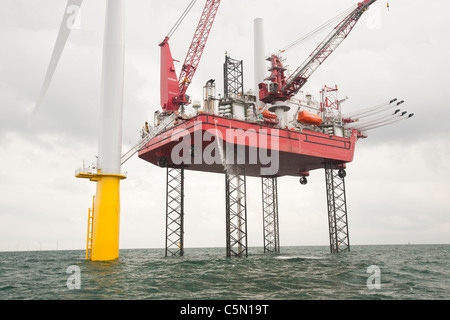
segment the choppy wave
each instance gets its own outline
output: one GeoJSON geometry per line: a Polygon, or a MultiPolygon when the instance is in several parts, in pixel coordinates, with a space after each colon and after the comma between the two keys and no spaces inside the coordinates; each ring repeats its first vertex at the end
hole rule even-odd
{"type": "Polygon", "coordinates": [[[163,250],[155,249],[121,250],[119,259],[111,262],[98,262],[84,261],[84,251],[10,252],[0,252],[0,299],[178,299],[259,299],[283,300],[302,299],[450,299],[449,245],[405,245],[401,246],[353,246],[351,252],[337,255],[330,254],[327,247],[291,247],[281,248],[282,253],[277,255],[262,254],[262,248],[251,248],[248,258],[226,258],[224,248],[202,249],[185,249],[185,257],[165,258],[163,250]],[[67,281],[77,275],[67,271],[70,266],[77,266],[79,273],[79,288],[75,288],[67,281]],[[378,268],[379,275],[367,269],[371,266],[378,268]]]}

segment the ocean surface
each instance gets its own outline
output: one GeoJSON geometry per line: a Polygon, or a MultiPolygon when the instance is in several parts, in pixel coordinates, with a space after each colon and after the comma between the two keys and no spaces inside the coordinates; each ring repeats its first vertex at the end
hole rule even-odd
{"type": "Polygon", "coordinates": [[[450,245],[383,245],[361,246],[351,246],[352,251],[341,254],[330,254],[327,247],[282,247],[279,255],[262,254],[262,248],[249,248],[249,258],[225,258],[225,248],[197,249],[185,249],[185,257],[165,258],[163,249],[120,249],[120,259],[110,262],[97,262],[85,261],[85,251],[56,251],[0,252],[0,300],[7,300],[102,300],[106,299],[139,300],[147,299],[158,300],[314,300],[331,300],[352,299],[361,300],[384,299],[407,300],[411,299],[430,300],[450,299],[450,245]]]}

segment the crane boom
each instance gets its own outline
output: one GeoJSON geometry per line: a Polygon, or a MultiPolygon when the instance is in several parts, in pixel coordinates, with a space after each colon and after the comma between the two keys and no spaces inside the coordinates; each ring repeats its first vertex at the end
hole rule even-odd
{"type": "Polygon", "coordinates": [[[161,106],[164,111],[171,112],[178,111],[180,106],[190,103],[186,92],[191,82],[199,64],[203,52],[214,21],[218,8],[220,4],[220,0],[206,0],[205,6],[186,57],[178,80],[177,79],[174,65],[168,42],[169,38],[167,36],[160,45],[161,47],[161,106]]]}
{"type": "MultiPolygon", "coordinates": [[[[296,94],[303,86],[314,72],[346,38],[358,21],[362,15],[376,0],[365,0],[357,4],[359,5],[342,21],[339,23],[327,37],[310,55],[306,61],[295,70],[289,78],[282,83],[276,82],[275,88],[268,88],[265,83],[260,84],[260,100],[266,103],[272,103],[275,101],[286,101],[296,94]]],[[[279,78],[280,70],[284,70],[278,66],[272,69],[272,75],[269,79],[273,80],[279,78]]],[[[278,60],[272,56],[271,60],[274,61],[278,60]]],[[[282,76],[284,79],[284,71],[282,76]]]]}
{"type": "Polygon", "coordinates": [[[181,95],[185,94],[190,84],[199,64],[203,52],[220,3],[220,0],[207,0],[207,1],[195,33],[189,49],[179,77],[179,86],[181,95]]]}

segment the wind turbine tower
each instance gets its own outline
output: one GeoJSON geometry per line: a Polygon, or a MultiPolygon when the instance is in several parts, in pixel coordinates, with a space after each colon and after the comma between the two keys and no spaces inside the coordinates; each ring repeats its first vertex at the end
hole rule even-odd
{"type": "Polygon", "coordinates": [[[122,120],[123,108],[124,68],[124,55],[125,51],[124,40],[124,0],[108,0],[106,6],[106,12],[103,51],[102,79],[97,167],[91,168],[82,168],[76,171],[76,178],[87,178],[97,183],[96,192],[93,203],[93,207],[90,211],[88,230],[87,259],[95,261],[105,261],[117,259],[119,255],[120,194],[120,180],[127,178],[121,171],[122,120]]]}
{"type": "MultiPolygon", "coordinates": [[[[96,193],[94,197],[93,206],[89,210],[86,259],[101,261],[115,260],[119,257],[120,190],[120,181],[127,176],[121,172],[122,125],[124,78],[124,57],[125,53],[124,36],[124,4],[125,0],[107,0],[106,5],[106,14],[104,32],[101,98],[99,126],[99,135],[97,163],[89,167],[84,166],[75,172],[76,178],[87,178],[97,183],[96,193]]],[[[68,0],[63,18],[44,81],[31,118],[30,125],[33,121],[43,101],[61,56],[73,27],[74,21],[84,0],[68,0]]]]}

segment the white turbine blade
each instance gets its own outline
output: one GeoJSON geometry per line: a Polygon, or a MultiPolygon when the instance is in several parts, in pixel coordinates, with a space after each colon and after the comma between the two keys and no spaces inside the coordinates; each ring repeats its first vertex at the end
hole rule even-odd
{"type": "Polygon", "coordinates": [[[80,7],[83,1],[84,0],[68,0],[64,15],[59,31],[54,48],[47,71],[40,93],[33,111],[32,116],[30,123],[35,117],[40,107],[48,89],[53,76],[61,56],[64,48],[73,26],[80,7]]]}
{"type": "Polygon", "coordinates": [[[360,110],[348,113],[345,113],[341,116],[344,118],[353,118],[365,113],[376,109],[381,108],[387,105],[389,105],[389,103],[385,103],[378,105],[360,110]]]}
{"type": "MultiPolygon", "coordinates": [[[[359,118],[360,119],[370,116],[383,111],[387,110],[396,106],[398,106],[405,102],[403,100],[395,104],[392,103],[392,102],[388,105],[382,108],[379,108],[375,110],[373,110],[369,112],[365,112],[365,113],[360,115],[359,118]]],[[[358,119],[353,119],[356,120],[358,119]]]]}
{"type": "Polygon", "coordinates": [[[356,128],[357,129],[365,130],[365,128],[370,127],[384,123],[388,123],[397,121],[398,119],[403,117],[403,115],[396,115],[391,118],[392,119],[387,119],[373,122],[369,123],[366,123],[366,124],[356,128]]]}
{"type": "Polygon", "coordinates": [[[353,118],[351,119],[358,120],[359,120],[373,115],[387,110],[394,107],[394,105],[390,104],[375,110],[373,110],[369,112],[365,112],[364,114],[360,114],[358,119],[353,118]]]}
{"type": "Polygon", "coordinates": [[[359,130],[361,131],[365,131],[378,128],[381,127],[383,127],[387,125],[392,124],[396,122],[405,120],[410,118],[412,116],[407,116],[406,114],[401,116],[400,116],[390,120],[391,121],[387,121],[376,124],[372,124],[371,126],[364,127],[359,130]]]}
{"type": "Polygon", "coordinates": [[[386,121],[398,116],[398,114],[397,114],[400,110],[399,108],[395,113],[391,113],[386,115],[382,115],[378,117],[366,118],[368,119],[363,118],[363,120],[360,120],[353,122],[345,124],[344,127],[345,129],[352,128],[358,129],[358,128],[366,126],[372,123],[378,122],[381,120],[386,121]]]}
{"type": "Polygon", "coordinates": [[[367,114],[373,114],[387,109],[391,107],[391,105],[398,99],[393,99],[388,102],[375,106],[352,112],[343,114],[342,117],[345,118],[353,118],[358,117],[367,116],[367,114]]]}
{"type": "Polygon", "coordinates": [[[407,112],[405,111],[404,111],[400,114],[394,113],[394,114],[387,118],[383,118],[377,121],[372,121],[368,123],[367,122],[363,123],[360,125],[355,125],[353,128],[360,130],[370,126],[377,125],[381,123],[388,122],[393,120],[395,121],[396,119],[404,117],[407,112]]]}

